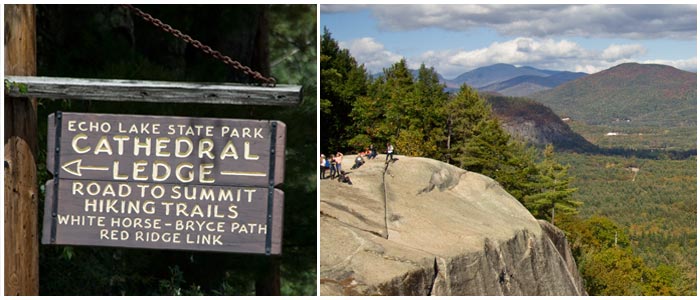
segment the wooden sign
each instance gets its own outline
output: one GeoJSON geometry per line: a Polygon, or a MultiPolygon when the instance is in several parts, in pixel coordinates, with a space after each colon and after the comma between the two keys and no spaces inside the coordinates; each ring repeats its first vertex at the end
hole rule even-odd
{"type": "Polygon", "coordinates": [[[47,182],[42,243],[214,251],[248,253],[281,254],[283,191],[273,188],[284,181],[284,152],[286,129],[284,122],[274,121],[98,114],[66,113],[58,112],[49,116],[47,167],[55,178],[47,182]]]}

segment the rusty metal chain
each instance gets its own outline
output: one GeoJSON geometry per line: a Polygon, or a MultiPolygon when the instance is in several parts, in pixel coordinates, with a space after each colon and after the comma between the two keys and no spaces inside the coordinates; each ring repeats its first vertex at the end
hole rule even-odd
{"type": "Polygon", "coordinates": [[[158,19],[129,4],[121,4],[125,7],[148,22],[182,40],[205,53],[212,56],[235,69],[241,71],[247,75],[263,83],[267,86],[275,87],[277,81],[272,77],[265,77],[260,73],[251,69],[250,67],[244,65],[228,56],[224,55],[199,41],[165,23],[158,19]]]}

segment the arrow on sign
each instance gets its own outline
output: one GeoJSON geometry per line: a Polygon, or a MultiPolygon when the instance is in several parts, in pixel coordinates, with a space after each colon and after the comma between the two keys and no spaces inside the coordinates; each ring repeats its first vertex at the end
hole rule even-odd
{"type": "Polygon", "coordinates": [[[65,163],[62,167],[62,169],[71,174],[78,176],[82,176],[81,170],[93,170],[108,171],[110,167],[92,166],[83,166],[81,165],[82,161],[82,159],[78,159],[65,163]],[[75,169],[70,169],[70,166],[72,166],[75,165],[75,169]]]}
{"type": "Polygon", "coordinates": [[[258,177],[262,177],[266,176],[266,173],[262,172],[254,172],[234,171],[220,171],[221,176],[222,175],[237,176],[245,176],[258,177]]]}

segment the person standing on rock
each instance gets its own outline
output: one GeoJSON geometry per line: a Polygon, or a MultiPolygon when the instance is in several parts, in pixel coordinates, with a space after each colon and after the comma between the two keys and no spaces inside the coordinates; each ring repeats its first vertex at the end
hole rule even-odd
{"type": "Polygon", "coordinates": [[[329,159],[328,159],[330,163],[330,179],[334,179],[336,174],[337,174],[336,163],[335,156],[332,154],[331,154],[329,159]]]}
{"type": "Polygon", "coordinates": [[[325,179],[325,172],[327,168],[327,164],[328,162],[324,154],[321,154],[320,159],[320,178],[321,180],[325,179]]]}
{"type": "Polygon", "coordinates": [[[387,143],[387,151],[386,162],[393,160],[393,154],[394,148],[392,144],[391,143],[387,143]]]}
{"type": "Polygon", "coordinates": [[[340,176],[342,169],[342,163],[343,155],[341,152],[337,152],[335,156],[336,166],[336,173],[339,177],[340,176]]]}

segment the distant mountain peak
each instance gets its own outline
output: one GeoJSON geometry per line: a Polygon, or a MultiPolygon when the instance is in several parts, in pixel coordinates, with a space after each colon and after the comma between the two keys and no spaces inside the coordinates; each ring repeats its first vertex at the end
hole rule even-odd
{"type": "MultiPolygon", "coordinates": [[[[573,80],[588,74],[563,71],[559,71],[538,69],[531,66],[516,66],[504,63],[499,63],[481,67],[461,74],[453,79],[446,79],[442,74],[437,73],[439,81],[445,84],[448,91],[457,90],[462,84],[466,84],[479,90],[493,92],[509,96],[527,96],[533,93],[552,88],[570,80],[573,80]]],[[[418,75],[418,69],[409,69],[415,80],[418,75]]],[[[383,75],[383,71],[371,75],[372,79],[383,75]]]]}
{"type": "Polygon", "coordinates": [[[528,66],[517,67],[513,65],[501,63],[491,65],[478,68],[461,74],[455,78],[446,82],[448,87],[458,87],[463,84],[469,85],[478,89],[482,89],[484,87],[502,82],[521,76],[529,76],[546,77],[554,75],[563,71],[543,70],[528,66]]]}

